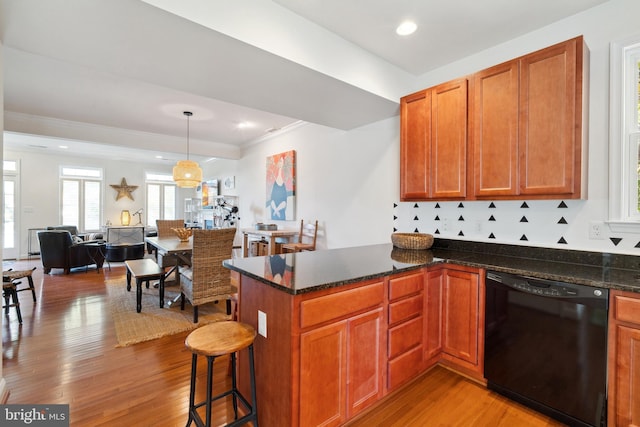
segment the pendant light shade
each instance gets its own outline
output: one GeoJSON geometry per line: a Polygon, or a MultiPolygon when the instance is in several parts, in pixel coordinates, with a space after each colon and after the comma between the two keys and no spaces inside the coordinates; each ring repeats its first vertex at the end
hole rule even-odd
{"type": "Polygon", "coordinates": [[[189,118],[194,113],[186,111],[183,113],[187,118],[187,160],[180,160],[173,168],[173,179],[176,183],[178,187],[187,188],[195,188],[202,180],[202,171],[197,162],[189,160],[189,118]]]}

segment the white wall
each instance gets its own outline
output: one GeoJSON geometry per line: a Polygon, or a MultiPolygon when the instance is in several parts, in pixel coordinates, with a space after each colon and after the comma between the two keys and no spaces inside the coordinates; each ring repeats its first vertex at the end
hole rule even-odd
{"type": "MultiPolygon", "coordinates": [[[[48,154],[44,152],[5,150],[4,152],[4,159],[19,161],[21,170],[20,181],[20,206],[18,214],[20,233],[19,242],[20,257],[26,257],[28,244],[28,229],[60,224],[59,207],[59,174],[60,166],[85,166],[102,168],[104,172],[104,211],[103,224],[110,220],[113,225],[120,225],[120,212],[126,209],[132,213],[145,206],[144,171],[172,173],[172,165],[143,164],[105,159],[92,159],[70,155],[64,156],[48,154]],[[111,183],[118,186],[124,176],[128,185],[138,185],[137,189],[132,192],[133,200],[122,198],[116,201],[117,191],[110,187],[111,183]]],[[[182,212],[185,197],[195,197],[195,189],[178,189],[178,198],[177,215],[182,212]]],[[[136,222],[138,217],[132,217],[132,223],[136,222]]]]}
{"type": "Polygon", "coordinates": [[[612,0],[603,5],[471,57],[421,76],[417,90],[474,72],[509,59],[582,34],[590,50],[590,91],[588,135],[589,165],[588,200],[546,201],[527,201],[527,207],[522,207],[522,202],[495,202],[495,209],[487,202],[450,202],[399,203],[399,131],[397,118],[386,120],[346,132],[314,125],[303,126],[247,149],[242,159],[234,162],[215,162],[207,169],[210,175],[235,172],[238,193],[241,197],[241,223],[245,227],[264,220],[265,186],[265,162],[267,156],[292,149],[297,150],[297,219],[319,218],[324,232],[320,246],[330,248],[387,242],[394,227],[400,231],[438,232],[437,236],[446,238],[559,248],[634,254],[640,253],[640,235],[613,233],[605,226],[603,240],[589,240],[588,225],[590,221],[606,221],[608,208],[608,159],[609,45],[611,41],[624,38],[640,32],[637,19],[640,14],[640,3],[636,0],[612,0]],[[617,245],[609,238],[620,239],[617,245]],[[447,227],[443,226],[443,218],[447,219],[447,227]]]}

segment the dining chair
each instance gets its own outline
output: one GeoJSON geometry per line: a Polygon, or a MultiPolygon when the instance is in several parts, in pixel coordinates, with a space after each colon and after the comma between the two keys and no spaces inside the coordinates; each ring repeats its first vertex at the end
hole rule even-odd
{"type": "Polygon", "coordinates": [[[223,229],[193,230],[192,244],[191,267],[180,267],[181,307],[184,311],[185,300],[189,301],[193,307],[193,322],[198,323],[198,306],[211,302],[216,302],[222,299],[226,300],[226,307],[227,315],[231,314],[231,297],[238,290],[231,285],[231,271],[222,265],[223,261],[232,258],[232,251],[236,228],[221,228],[223,229]]]}
{"type": "Polygon", "coordinates": [[[287,243],[282,245],[282,252],[289,252],[314,251],[316,247],[318,224],[317,220],[313,223],[307,223],[306,225],[302,219],[300,225],[300,230],[297,243],[287,243]]]}
{"type": "MultiPolygon", "coordinates": [[[[174,220],[156,220],[157,236],[159,238],[176,238],[177,236],[171,228],[184,228],[184,219],[176,219],[174,220]]],[[[175,255],[165,255],[156,253],[156,261],[161,268],[168,268],[175,267],[185,262],[175,255]]],[[[176,267],[175,279],[177,283],[179,280],[179,275],[176,267]]]]}

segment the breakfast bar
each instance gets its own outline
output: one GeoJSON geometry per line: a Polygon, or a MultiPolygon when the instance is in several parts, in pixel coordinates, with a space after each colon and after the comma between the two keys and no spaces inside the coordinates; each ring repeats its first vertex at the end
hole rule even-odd
{"type": "MultiPolygon", "coordinates": [[[[468,245],[469,251],[443,240],[427,251],[400,250],[389,244],[233,259],[224,262],[239,284],[239,319],[253,326],[258,332],[255,343],[259,424],[283,426],[340,425],[357,416],[438,363],[484,384],[484,269],[522,274],[543,279],[563,280],[590,286],[640,293],[633,270],[624,265],[625,256],[611,258],[608,254],[561,252],[577,258],[568,263],[552,250],[498,245],[488,247],[468,245]]],[[[240,376],[240,388],[247,390],[248,380],[240,376]]],[[[246,355],[240,355],[240,363],[246,363],[246,355]]]]}

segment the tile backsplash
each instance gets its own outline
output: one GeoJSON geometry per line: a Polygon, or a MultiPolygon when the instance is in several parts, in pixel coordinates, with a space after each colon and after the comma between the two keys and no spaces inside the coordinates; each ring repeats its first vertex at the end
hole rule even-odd
{"type": "Polygon", "coordinates": [[[394,231],[429,233],[441,238],[496,243],[603,252],[622,253],[640,255],[640,234],[623,233],[615,235],[603,222],[601,235],[597,239],[589,234],[590,221],[584,213],[586,201],[582,200],[529,200],[525,201],[463,201],[441,202],[394,202],[394,231]]]}

